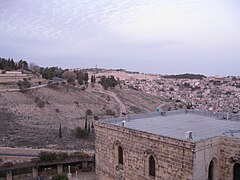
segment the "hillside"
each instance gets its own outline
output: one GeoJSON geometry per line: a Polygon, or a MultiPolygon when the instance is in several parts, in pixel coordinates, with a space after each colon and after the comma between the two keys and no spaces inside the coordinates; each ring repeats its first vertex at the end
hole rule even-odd
{"type": "MultiPolygon", "coordinates": [[[[104,118],[113,117],[112,115],[106,115],[107,111],[114,112],[115,116],[119,116],[123,113],[139,113],[153,111],[155,110],[156,106],[167,107],[172,107],[176,106],[174,102],[156,97],[142,92],[126,88],[124,89],[117,88],[107,91],[102,89],[98,84],[94,88],[90,87],[84,91],[78,88],[71,87],[64,85],[59,85],[55,87],[45,87],[28,91],[24,93],[18,92],[0,92],[0,119],[1,123],[0,130],[0,144],[3,146],[38,147],[60,149],[90,149],[94,148],[94,135],[92,132],[89,138],[80,140],[75,138],[72,134],[74,129],[78,126],[84,128],[85,116],[86,109],[89,109],[100,118],[104,118]],[[61,124],[62,130],[63,138],[59,140],[59,128],[61,124]]],[[[92,121],[93,117],[88,117],[90,123],[92,121]]]]}

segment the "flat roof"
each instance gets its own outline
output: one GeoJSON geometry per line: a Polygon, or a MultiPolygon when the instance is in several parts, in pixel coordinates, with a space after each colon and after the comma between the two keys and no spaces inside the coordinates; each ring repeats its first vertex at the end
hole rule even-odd
{"type": "Polygon", "coordinates": [[[218,115],[209,113],[205,114],[192,111],[179,111],[176,113],[166,113],[165,117],[159,113],[154,115],[150,117],[142,116],[131,118],[132,117],[124,118],[112,119],[107,123],[122,126],[122,121],[125,120],[126,122],[126,128],[128,128],[141,131],[169,137],[178,139],[185,140],[185,132],[192,131],[193,135],[193,140],[194,142],[214,137],[225,134],[225,135],[232,136],[240,138],[240,123],[239,119],[233,120],[229,120],[221,118],[220,119],[218,115]]]}

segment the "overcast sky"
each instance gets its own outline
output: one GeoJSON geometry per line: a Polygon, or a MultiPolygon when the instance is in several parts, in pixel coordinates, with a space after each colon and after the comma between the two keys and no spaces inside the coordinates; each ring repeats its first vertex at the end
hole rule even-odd
{"type": "Polygon", "coordinates": [[[84,68],[96,66],[106,68],[121,68],[148,73],[173,74],[189,72],[210,75],[240,75],[240,0],[234,0],[0,0],[0,57],[11,58],[18,60],[23,59],[41,66],[59,66],[65,68],[77,67],[84,68]]]}

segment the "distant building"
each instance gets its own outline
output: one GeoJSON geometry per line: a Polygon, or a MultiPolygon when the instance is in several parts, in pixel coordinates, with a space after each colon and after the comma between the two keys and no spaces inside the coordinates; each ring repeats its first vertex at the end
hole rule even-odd
{"type": "Polygon", "coordinates": [[[53,78],[52,82],[55,83],[63,83],[64,81],[64,79],[62,78],[57,77],[53,77],[53,78]]]}
{"type": "Polygon", "coordinates": [[[166,112],[165,114],[158,112],[147,114],[131,116],[127,116],[122,118],[105,120],[101,122],[97,122],[95,126],[96,138],[95,146],[96,148],[96,172],[97,180],[118,180],[122,179],[131,180],[181,180],[240,180],[240,121],[239,116],[221,113],[215,114],[208,112],[204,112],[189,110],[166,112]]]}
{"type": "Polygon", "coordinates": [[[33,78],[34,77],[30,74],[24,74],[20,71],[7,71],[4,73],[0,72],[0,83],[5,83],[18,82],[19,80],[23,80],[24,78],[29,79],[29,78],[33,78]]]}

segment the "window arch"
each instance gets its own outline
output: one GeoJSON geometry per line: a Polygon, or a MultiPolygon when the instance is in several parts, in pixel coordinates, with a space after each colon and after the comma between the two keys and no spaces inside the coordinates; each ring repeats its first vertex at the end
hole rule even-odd
{"type": "Polygon", "coordinates": [[[238,163],[237,162],[234,166],[234,180],[239,180],[240,178],[240,164],[238,163]]]}
{"type": "Polygon", "coordinates": [[[214,176],[214,164],[212,160],[211,161],[209,165],[208,174],[208,180],[213,180],[214,176]]]}
{"type": "Polygon", "coordinates": [[[208,180],[214,180],[218,179],[218,160],[214,157],[213,157],[209,164],[208,169],[208,180]]]}
{"type": "Polygon", "coordinates": [[[119,144],[118,149],[118,163],[123,165],[123,150],[121,146],[119,144]]]}
{"type": "Polygon", "coordinates": [[[123,168],[124,158],[123,151],[123,147],[120,141],[118,140],[116,140],[113,144],[113,149],[114,155],[113,153],[114,157],[114,163],[116,166],[118,170],[120,168],[121,169],[123,168]]]}
{"type": "Polygon", "coordinates": [[[146,177],[156,177],[157,165],[157,157],[155,153],[150,149],[148,149],[144,152],[145,166],[144,164],[145,172],[146,173],[144,173],[146,177]]]}
{"type": "Polygon", "coordinates": [[[148,162],[149,168],[149,175],[155,177],[155,160],[153,156],[151,154],[149,157],[149,164],[148,162]]]}

